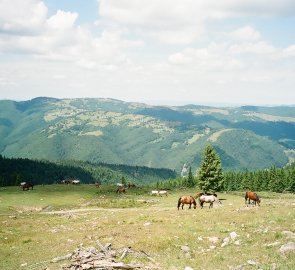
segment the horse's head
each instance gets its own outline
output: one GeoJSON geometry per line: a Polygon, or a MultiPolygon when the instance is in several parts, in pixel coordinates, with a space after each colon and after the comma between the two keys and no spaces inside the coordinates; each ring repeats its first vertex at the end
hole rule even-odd
{"type": "Polygon", "coordinates": [[[218,206],[221,207],[222,207],[222,204],[220,200],[218,198],[218,206]]]}
{"type": "Polygon", "coordinates": [[[196,209],[196,204],[197,206],[196,201],[192,196],[190,196],[191,200],[191,202],[194,206],[194,209],[196,209]]]}
{"type": "Polygon", "coordinates": [[[258,205],[259,207],[261,202],[261,201],[259,197],[257,195],[257,200],[256,201],[258,205]]]}

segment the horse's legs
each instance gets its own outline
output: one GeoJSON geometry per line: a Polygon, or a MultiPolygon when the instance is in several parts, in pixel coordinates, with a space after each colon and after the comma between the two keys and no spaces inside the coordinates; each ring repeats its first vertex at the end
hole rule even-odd
{"type": "Polygon", "coordinates": [[[213,208],[213,202],[210,202],[209,208],[213,208]]]}
{"type": "Polygon", "coordinates": [[[189,209],[191,209],[191,202],[189,205],[189,209]]]}

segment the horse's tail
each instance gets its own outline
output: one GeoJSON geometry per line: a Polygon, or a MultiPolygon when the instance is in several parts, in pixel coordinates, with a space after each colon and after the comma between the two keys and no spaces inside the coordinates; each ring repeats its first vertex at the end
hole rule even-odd
{"type": "Polygon", "coordinates": [[[181,204],[181,197],[178,199],[177,207],[178,209],[181,204]]]}
{"type": "Polygon", "coordinates": [[[192,196],[190,196],[192,199],[194,205],[196,206],[196,201],[194,197],[192,196]]]}
{"type": "Polygon", "coordinates": [[[249,199],[248,198],[248,191],[246,191],[245,194],[245,200],[249,199]]]}

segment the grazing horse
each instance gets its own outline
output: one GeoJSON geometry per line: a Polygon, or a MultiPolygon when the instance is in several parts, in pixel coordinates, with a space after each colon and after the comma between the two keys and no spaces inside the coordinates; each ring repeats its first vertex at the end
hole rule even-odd
{"type": "Polygon", "coordinates": [[[195,196],[195,198],[198,198],[205,194],[206,193],[200,192],[202,193],[197,193],[195,196]]]}
{"type": "Polygon", "coordinates": [[[213,203],[216,202],[217,202],[219,207],[221,207],[222,204],[221,203],[219,199],[218,199],[216,194],[211,195],[207,195],[208,194],[204,195],[201,195],[199,198],[199,202],[202,209],[203,207],[203,205],[206,201],[206,203],[210,203],[209,208],[213,208],[213,203]]]}
{"type": "Polygon", "coordinates": [[[152,196],[158,196],[159,195],[159,191],[157,190],[152,190],[151,193],[152,196]]]}
{"type": "Polygon", "coordinates": [[[196,209],[196,203],[195,199],[191,196],[183,196],[179,198],[177,207],[179,211],[180,204],[181,206],[182,204],[182,210],[184,206],[184,204],[189,204],[189,209],[191,209],[191,205],[193,204],[194,205],[194,209],[196,209]]]}
{"type": "Polygon", "coordinates": [[[72,180],[72,184],[76,185],[80,184],[80,180],[72,180]]]}
{"type": "Polygon", "coordinates": [[[133,183],[128,182],[130,183],[128,183],[128,188],[135,188],[137,186],[133,183]]]}
{"type": "Polygon", "coordinates": [[[245,204],[247,204],[247,199],[248,201],[248,205],[250,205],[250,200],[252,200],[256,206],[256,202],[257,203],[259,207],[260,205],[260,203],[261,201],[257,194],[254,192],[246,192],[245,195],[245,204]]]}
{"type": "Polygon", "coordinates": [[[203,195],[212,195],[216,197],[217,197],[217,194],[215,193],[206,193],[200,192],[202,193],[197,193],[195,196],[195,198],[199,198],[200,197],[203,195]]]}
{"type": "Polygon", "coordinates": [[[124,187],[119,187],[116,192],[117,193],[125,193],[126,191],[124,187]]]}
{"type": "Polygon", "coordinates": [[[31,188],[32,191],[33,189],[34,184],[30,183],[26,183],[22,185],[22,187],[23,191],[28,190],[31,188]]]}
{"type": "Polygon", "coordinates": [[[159,196],[166,195],[164,196],[168,196],[168,192],[165,190],[161,190],[158,192],[159,196]]]}
{"type": "Polygon", "coordinates": [[[73,180],[62,180],[62,183],[65,184],[72,184],[73,180]]]}

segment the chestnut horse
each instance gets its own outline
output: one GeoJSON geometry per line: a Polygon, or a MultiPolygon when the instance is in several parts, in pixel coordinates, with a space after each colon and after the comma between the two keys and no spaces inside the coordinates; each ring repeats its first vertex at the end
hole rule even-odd
{"type": "Polygon", "coordinates": [[[181,205],[182,203],[182,210],[184,206],[184,204],[189,204],[189,209],[191,209],[191,205],[193,204],[194,205],[194,209],[196,209],[196,203],[195,199],[191,196],[183,196],[179,198],[177,207],[179,211],[180,204],[181,205]]]}
{"type": "Polygon", "coordinates": [[[124,187],[119,187],[116,192],[117,193],[125,193],[126,191],[124,187]]]}
{"type": "Polygon", "coordinates": [[[245,204],[247,204],[247,199],[248,201],[248,205],[250,205],[250,200],[252,200],[256,206],[256,202],[257,203],[259,207],[260,205],[260,203],[261,201],[257,194],[254,192],[246,192],[245,195],[245,204]]]}

